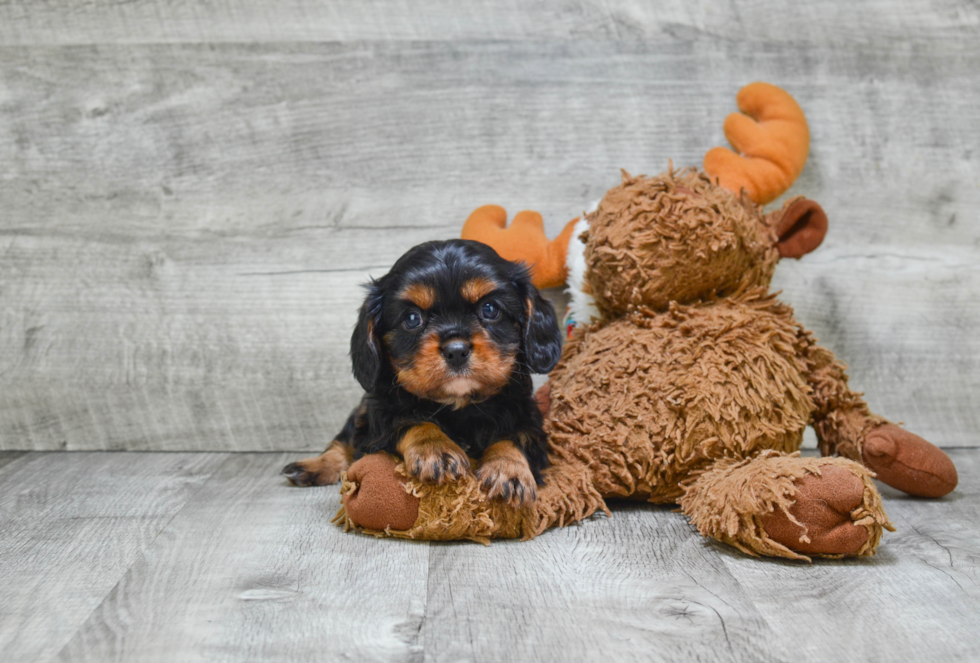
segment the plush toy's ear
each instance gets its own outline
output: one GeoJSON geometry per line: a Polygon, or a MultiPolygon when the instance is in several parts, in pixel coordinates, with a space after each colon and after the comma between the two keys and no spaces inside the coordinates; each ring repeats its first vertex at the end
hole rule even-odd
{"type": "Polygon", "coordinates": [[[777,238],[777,246],[781,257],[799,258],[817,248],[822,242],[827,232],[828,222],[826,214],[817,202],[799,197],[787,202],[781,211],[774,214],[777,220],[775,224],[777,238]]]}
{"type": "Polygon", "coordinates": [[[551,371],[557,363],[561,355],[562,335],[552,304],[543,298],[537,288],[529,284],[526,301],[527,311],[527,318],[524,325],[524,344],[527,363],[533,373],[545,374],[551,371]]]}
{"type": "Polygon", "coordinates": [[[365,391],[369,392],[373,391],[381,370],[382,354],[382,347],[379,335],[379,327],[383,302],[383,290],[379,282],[373,281],[368,286],[368,295],[361,307],[357,323],[351,337],[350,352],[353,374],[365,391]]]}

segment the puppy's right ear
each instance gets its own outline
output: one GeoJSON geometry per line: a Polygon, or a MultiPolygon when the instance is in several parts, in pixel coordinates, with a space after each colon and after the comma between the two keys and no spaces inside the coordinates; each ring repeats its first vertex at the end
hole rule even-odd
{"type": "Polygon", "coordinates": [[[368,286],[368,295],[361,307],[357,323],[351,337],[350,353],[353,374],[365,391],[372,392],[380,374],[382,362],[382,348],[379,330],[383,301],[383,290],[378,281],[372,281],[368,286]]]}

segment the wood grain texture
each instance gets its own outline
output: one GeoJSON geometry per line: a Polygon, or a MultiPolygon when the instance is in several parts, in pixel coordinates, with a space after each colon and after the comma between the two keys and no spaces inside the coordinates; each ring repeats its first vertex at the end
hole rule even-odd
{"type": "Polygon", "coordinates": [[[963,2],[827,4],[778,13],[757,2],[737,3],[717,13],[677,2],[655,12],[641,3],[491,3],[494,21],[472,9],[385,3],[282,3],[274,13],[263,3],[89,3],[68,9],[54,2],[0,4],[0,128],[0,449],[315,450],[322,448],[359,397],[346,354],[363,281],[384,271],[409,246],[428,239],[455,237],[469,210],[487,202],[542,211],[551,234],[617,182],[619,168],[653,174],[668,164],[697,165],[707,148],[725,142],[720,128],[741,83],[763,78],[788,88],[808,113],[813,138],[810,162],[792,193],[810,196],[827,208],[832,228],[820,252],[779,268],[775,285],[819,338],[851,365],[853,381],[875,409],[942,446],[980,445],[975,404],[980,398],[980,304],[972,294],[980,290],[980,127],[975,73],[980,67],[977,8],[963,2]],[[305,31],[330,24],[313,42],[305,31]]]}
{"type": "Polygon", "coordinates": [[[347,535],[329,523],[339,504],[338,488],[300,489],[289,486],[277,471],[294,457],[281,454],[231,454],[194,501],[181,511],[60,652],[56,660],[129,661],[281,660],[286,661],[375,660],[381,661],[420,660],[422,646],[417,633],[425,612],[428,549],[425,544],[381,545],[374,538],[347,535]]]}
{"type": "Polygon", "coordinates": [[[574,660],[661,661],[694,660],[742,661],[754,659],[766,643],[779,638],[725,568],[723,556],[705,548],[684,518],[665,507],[624,503],[614,505],[614,518],[597,517],[584,524],[552,532],[532,542],[499,542],[484,550],[455,546],[433,546],[430,559],[428,610],[422,630],[427,657],[435,661],[574,660]]]}
{"type": "Polygon", "coordinates": [[[639,0],[612,2],[597,0],[497,0],[481,3],[463,3],[441,0],[420,3],[403,0],[365,0],[351,4],[336,0],[282,0],[274,4],[252,0],[186,2],[139,0],[121,3],[104,0],[73,4],[57,0],[35,0],[28,5],[11,0],[0,1],[0,44],[70,44],[207,42],[324,41],[388,40],[613,39],[685,38],[700,37],[768,42],[848,43],[877,39],[905,39],[912,35],[934,38],[974,36],[980,23],[980,9],[966,0],[879,0],[850,4],[838,2],[810,3],[804,6],[774,4],[758,0],[712,5],[671,0],[653,4],[639,0]]]}
{"type": "Polygon", "coordinates": [[[877,557],[809,564],[750,557],[702,537],[671,507],[614,502],[612,519],[600,515],[576,526],[548,532],[530,542],[428,544],[345,533],[328,522],[340,501],[335,487],[298,490],[277,475],[289,454],[30,454],[0,469],[0,507],[4,535],[0,541],[0,637],[5,661],[87,660],[192,661],[454,660],[799,661],[971,661],[980,656],[980,638],[974,625],[980,608],[980,449],[950,450],[960,473],[960,488],[942,500],[911,499],[884,487],[884,506],[899,531],[885,535],[877,557]],[[37,481],[54,470],[63,474],[63,486],[37,481]]]}
{"type": "Polygon", "coordinates": [[[23,456],[29,452],[19,451],[7,451],[5,452],[0,452],[0,468],[18,459],[23,456]]]}
{"type": "Polygon", "coordinates": [[[221,457],[208,454],[50,454],[30,453],[3,464],[11,455],[0,456],[0,650],[5,661],[43,661],[56,655],[125,573],[220,464],[221,457]]]}

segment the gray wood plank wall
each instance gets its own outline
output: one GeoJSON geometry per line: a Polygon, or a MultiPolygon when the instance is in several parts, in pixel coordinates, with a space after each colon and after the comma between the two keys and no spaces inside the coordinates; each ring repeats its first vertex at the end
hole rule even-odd
{"type": "Polygon", "coordinates": [[[819,200],[831,215],[831,232],[818,253],[780,267],[775,282],[803,322],[851,365],[852,384],[865,391],[872,408],[944,446],[977,446],[980,364],[980,7],[967,1],[688,4],[498,1],[468,7],[452,2],[129,2],[31,2],[0,2],[0,449],[307,450],[323,447],[359,395],[345,356],[363,281],[381,274],[408,246],[426,239],[455,237],[470,209],[489,202],[542,211],[552,233],[618,181],[618,168],[654,174],[668,165],[698,165],[706,149],[724,142],[721,127],[740,85],[759,79],[779,84],[796,96],[811,120],[812,152],[805,172],[792,191],[819,200]]]}

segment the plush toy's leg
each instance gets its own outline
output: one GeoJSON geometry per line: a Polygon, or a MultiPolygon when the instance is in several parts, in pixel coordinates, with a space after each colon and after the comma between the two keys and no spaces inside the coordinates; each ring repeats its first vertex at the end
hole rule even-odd
{"type": "Polygon", "coordinates": [[[877,474],[877,478],[889,485],[912,495],[927,497],[940,497],[954,490],[958,480],[956,469],[950,458],[939,448],[920,437],[902,429],[870,411],[861,394],[849,390],[845,366],[828,350],[817,345],[805,334],[807,344],[806,359],[810,371],[809,378],[817,410],[812,419],[823,456],[837,454],[863,463],[877,474]]]}
{"type": "Polygon", "coordinates": [[[702,534],[729,544],[751,555],[764,555],[809,560],[808,555],[832,558],[875,554],[883,529],[893,529],[883,510],[880,497],[867,470],[857,463],[842,458],[801,458],[798,454],[782,455],[773,451],[764,451],[758,456],[745,460],[721,459],[688,486],[680,504],[682,510],[702,534]]]}
{"type": "Polygon", "coordinates": [[[502,501],[488,499],[471,471],[460,480],[442,485],[420,482],[410,477],[399,459],[386,454],[375,454],[364,457],[353,464],[342,479],[341,491],[343,504],[334,521],[347,528],[356,527],[374,535],[427,540],[472,540],[486,543],[493,538],[532,538],[549,527],[566,525],[586,517],[600,509],[606,510],[605,503],[593,486],[587,469],[579,464],[554,464],[543,472],[544,485],[539,487],[537,500],[519,509],[512,508],[502,501]]]}

